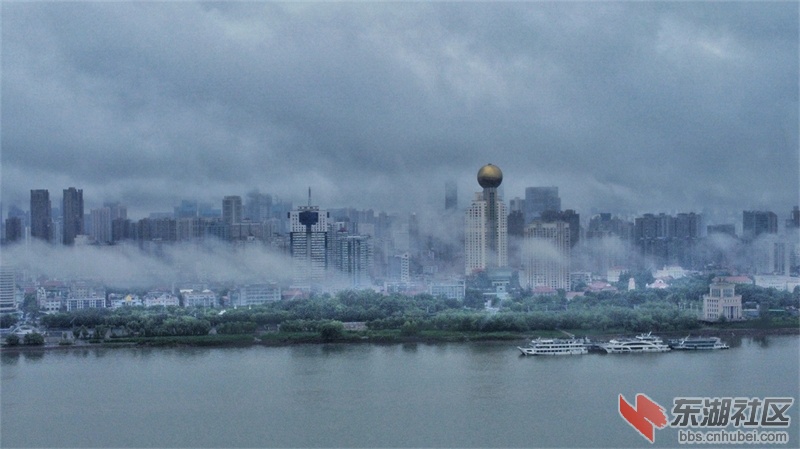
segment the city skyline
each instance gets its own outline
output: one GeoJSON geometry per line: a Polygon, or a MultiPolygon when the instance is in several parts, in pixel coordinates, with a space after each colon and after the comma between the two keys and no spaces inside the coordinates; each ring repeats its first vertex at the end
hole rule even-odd
{"type": "Polygon", "coordinates": [[[530,186],[558,186],[564,208],[629,213],[718,210],[771,210],[778,213],[796,204],[800,191],[798,171],[798,5],[794,3],[657,3],[360,4],[299,5],[264,3],[11,3],[3,5],[2,28],[2,202],[4,207],[27,205],[29,189],[48,189],[52,194],[73,185],[83,189],[88,209],[113,199],[129,206],[133,218],[147,211],[169,211],[183,199],[217,203],[222,197],[260,190],[300,205],[305,188],[312,186],[317,204],[334,207],[391,208],[399,213],[441,209],[445,182],[455,179],[462,209],[474,191],[474,168],[490,162],[505,168],[504,198],[513,199],[530,186]]]}
{"type": "MultiPolygon", "coordinates": [[[[257,214],[265,214],[260,209],[264,208],[252,198],[269,198],[270,206],[279,207],[299,206],[309,200],[294,201],[272,196],[270,193],[252,189],[244,194],[225,194],[214,201],[205,202],[184,198],[171,206],[156,210],[152,210],[107,199],[87,205],[84,209],[84,217],[88,218],[92,211],[102,208],[123,208],[126,212],[126,218],[133,219],[168,217],[175,218],[214,216],[226,222],[226,202],[238,201],[237,205],[227,212],[238,216],[239,219],[232,222],[243,222],[251,206],[257,214]],[[192,215],[186,215],[186,207],[192,207],[192,215]],[[130,214],[129,210],[137,210],[138,214],[130,214]],[[248,196],[251,200],[246,203],[248,196]]],[[[587,205],[588,211],[577,210],[586,220],[602,214],[608,214],[625,219],[631,219],[649,214],[669,214],[688,213],[702,215],[705,225],[720,225],[735,224],[739,232],[743,231],[743,215],[752,212],[770,212],[776,216],[776,226],[781,229],[785,220],[792,219],[800,200],[777,209],[728,209],[724,210],[711,206],[692,209],[678,205],[673,209],[665,209],[653,208],[636,211],[621,207],[622,212],[614,212],[587,205]],[[710,212],[711,222],[706,221],[710,218],[705,213],[710,212]]],[[[467,211],[471,207],[471,203],[463,204],[459,202],[456,207],[447,207],[448,195],[452,194],[450,188],[453,182],[449,181],[440,186],[438,206],[407,211],[394,210],[380,206],[356,207],[348,204],[324,205],[325,209],[336,210],[349,209],[353,210],[385,212],[391,215],[416,214],[419,210],[438,214],[447,214],[451,209],[460,213],[467,211]]],[[[0,214],[4,220],[21,211],[28,214],[28,220],[33,221],[32,208],[34,192],[38,196],[50,189],[30,189],[26,203],[20,204],[10,204],[0,203],[0,214]]],[[[522,194],[533,189],[555,190],[558,209],[541,209],[552,212],[577,211],[568,204],[561,205],[561,199],[557,194],[558,186],[529,186],[523,189],[522,194]]],[[[506,212],[514,212],[514,204],[526,205],[525,197],[501,195],[503,203],[507,205],[506,212]]],[[[52,211],[60,213],[51,216],[52,221],[57,222],[63,219],[63,210],[58,207],[63,201],[64,195],[60,197],[54,196],[55,203],[51,205],[52,211]]],[[[473,186],[469,195],[480,194],[482,190],[480,186],[473,186]]],[[[527,224],[539,215],[524,218],[527,224]]],[[[503,192],[505,188],[501,187],[497,190],[503,192]]]]}

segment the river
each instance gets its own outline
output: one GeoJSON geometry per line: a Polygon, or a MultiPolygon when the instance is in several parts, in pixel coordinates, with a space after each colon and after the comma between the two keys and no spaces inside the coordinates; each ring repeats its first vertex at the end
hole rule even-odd
{"type": "MultiPolygon", "coordinates": [[[[619,393],[632,403],[636,394],[641,392],[670,411],[675,397],[798,397],[800,375],[800,336],[773,336],[735,339],[730,350],[652,354],[521,357],[513,343],[373,344],[340,344],[236,348],[94,348],[2,353],[0,392],[0,447],[536,447],[643,447],[652,445],[623,420],[617,410],[619,393]]],[[[678,447],[678,430],[669,427],[655,431],[655,447],[678,447]]],[[[783,447],[798,447],[798,403],[789,408],[791,441],[783,447]]]]}

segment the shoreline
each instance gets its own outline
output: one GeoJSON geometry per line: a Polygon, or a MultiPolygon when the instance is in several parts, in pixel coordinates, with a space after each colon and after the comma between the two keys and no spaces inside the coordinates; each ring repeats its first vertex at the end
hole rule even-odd
{"type": "MultiPolygon", "coordinates": [[[[239,348],[259,346],[268,347],[282,347],[299,345],[350,344],[405,344],[476,343],[485,342],[489,343],[510,342],[533,339],[538,336],[553,338],[551,334],[561,332],[564,338],[572,334],[565,331],[548,331],[494,334],[490,333],[453,333],[434,335],[416,335],[412,336],[394,335],[361,336],[351,335],[335,340],[326,340],[319,336],[288,334],[283,338],[279,337],[263,338],[265,335],[233,335],[227,338],[192,339],[184,337],[156,337],[139,341],[80,341],[69,345],[51,344],[32,346],[21,344],[16,346],[0,345],[0,353],[35,352],[97,348],[174,348],[178,347],[239,348]]],[[[666,331],[653,333],[665,339],[684,337],[688,335],[700,336],[761,338],[769,336],[783,336],[800,335],[800,327],[785,328],[749,328],[717,329],[709,328],[691,331],[666,331]]],[[[574,334],[578,338],[588,337],[592,340],[603,341],[639,333],[611,332],[594,332],[590,330],[581,334],[574,334]]]]}

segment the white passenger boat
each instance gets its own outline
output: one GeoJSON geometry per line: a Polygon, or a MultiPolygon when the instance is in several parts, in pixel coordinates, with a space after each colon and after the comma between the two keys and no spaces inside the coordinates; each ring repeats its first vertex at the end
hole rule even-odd
{"type": "Polygon", "coordinates": [[[652,336],[651,333],[637,335],[635,338],[613,339],[604,344],[600,345],[608,353],[631,353],[654,352],[663,352],[670,351],[670,347],[662,341],[662,339],[656,336],[652,336]]]}
{"type": "Polygon", "coordinates": [[[588,349],[586,345],[587,341],[583,339],[545,339],[539,338],[531,341],[530,345],[526,347],[518,347],[522,354],[527,355],[579,355],[588,353],[588,349]]]}
{"type": "Polygon", "coordinates": [[[720,338],[716,337],[694,337],[688,336],[678,340],[673,344],[671,345],[672,349],[679,350],[708,350],[729,349],[728,345],[722,342],[720,338]]]}

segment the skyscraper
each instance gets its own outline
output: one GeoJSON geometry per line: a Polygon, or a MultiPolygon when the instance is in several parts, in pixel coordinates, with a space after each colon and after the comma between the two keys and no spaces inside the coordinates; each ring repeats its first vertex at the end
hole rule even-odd
{"type": "Polygon", "coordinates": [[[242,200],[240,196],[225,196],[223,200],[222,210],[223,220],[224,224],[231,225],[241,223],[242,219],[242,200]]]}
{"type": "Polygon", "coordinates": [[[52,240],[52,216],[51,218],[52,209],[51,202],[49,198],[49,191],[45,189],[40,189],[36,190],[31,190],[30,211],[31,219],[31,237],[49,242],[52,240]]]}
{"type": "Polygon", "coordinates": [[[63,245],[73,245],[76,236],[84,234],[84,206],[82,189],[78,189],[71,187],[63,191],[62,211],[63,213],[63,245]]]}
{"type": "Polygon", "coordinates": [[[355,288],[368,286],[370,283],[370,279],[369,275],[371,268],[372,257],[369,236],[352,235],[339,239],[338,259],[337,264],[339,269],[347,280],[350,286],[355,288]]]}
{"type": "Polygon", "coordinates": [[[290,251],[292,259],[293,282],[299,287],[311,287],[315,284],[324,282],[327,274],[328,260],[328,225],[329,215],[327,211],[320,210],[318,206],[310,206],[310,192],[309,195],[309,206],[300,206],[290,211],[288,216],[290,224],[290,251]]]}
{"type": "Polygon", "coordinates": [[[558,192],[558,187],[553,186],[551,187],[529,187],[525,189],[525,215],[526,223],[530,223],[534,219],[541,217],[542,212],[547,211],[561,211],[561,201],[558,192]]]}
{"type": "Polygon", "coordinates": [[[469,275],[479,270],[498,267],[504,267],[508,265],[507,249],[507,214],[505,205],[499,196],[497,190],[502,181],[502,171],[496,166],[489,164],[480,169],[477,176],[479,184],[483,188],[483,192],[478,192],[467,211],[465,219],[465,273],[469,275]]]}
{"type": "Polygon", "coordinates": [[[562,221],[568,223],[570,234],[570,243],[572,248],[580,241],[580,215],[571,209],[563,211],[546,210],[541,213],[541,220],[547,222],[562,221]]]}
{"type": "Polygon", "coordinates": [[[526,227],[525,242],[522,256],[525,268],[525,280],[523,284],[529,288],[542,287],[569,290],[570,254],[570,235],[569,224],[563,221],[547,222],[535,220],[530,225],[526,227]]]}
{"type": "Polygon", "coordinates": [[[22,240],[23,236],[23,230],[22,221],[20,217],[10,217],[5,220],[5,243],[11,243],[16,242],[22,240]]]}
{"type": "Polygon", "coordinates": [[[777,223],[777,216],[774,212],[766,211],[743,211],[743,238],[748,239],[752,239],[762,234],[777,234],[778,230],[777,223]]]}
{"type": "Polygon", "coordinates": [[[16,310],[16,269],[10,266],[0,266],[0,313],[12,312],[16,310]]]}
{"type": "Polygon", "coordinates": [[[262,223],[271,218],[272,196],[268,194],[263,194],[257,191],[254,191],[247,194],[246,214],[244,214],[244,218],[248,218],[253,222],[262,223]]]}
{"type": "Polygon", "coordinates": [[[112,222],[111,207],[101,207],[103,208],[93,209],[90,211],[91,221],[91,228],[90,237],[94,242],[103,244],[112,242],[112,222]]]}
{"type": "Polygon", "coordinates": [[[445,187],[445,211],[453,210],[457,209],[458,204],[457,191],[457,186],[455,182],[451,180],[446,182],[445,187]]]}

